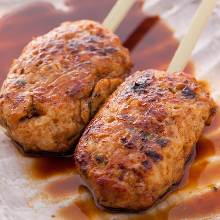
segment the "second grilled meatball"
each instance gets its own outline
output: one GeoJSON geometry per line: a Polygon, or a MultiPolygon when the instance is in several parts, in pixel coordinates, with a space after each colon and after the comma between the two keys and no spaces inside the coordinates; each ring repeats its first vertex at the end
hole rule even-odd
{"type": "Polygon", "coordinates": [[[105,100],[117,87],[121,83],[131,67],[131,62],[128,50],[123,47],[118,37],[110,31],[93,21],[83,20],[83,21],[63,23],[60,27],[56,28],[45,35],[36,38],[27,45],[19,58],[15,60],[3,85],[0,98],[0,122],[8,131],[11,137],[22,146],[27,151],[34,151],[65,152],[71,148],[91,118],[105,100]]]}
{"type": "Polygon", "coordinates": [[[168,74],[162,71],[149,70],[147,71],[137,72],[126,79],[126,81],[120,86],[95,117],[87,128],[80,140],[75,153],[76,164],[80,173],[87,181],[92,190],[93,190],[99,204],[112,208],[138,210],[144,209],[150,206],[170,188],[174,184],[178,182],[182,177],[185,163],[191,152],[194,144],[196,143],[215,106],[206,89],[191,76],[183,73],[168,74]]]}

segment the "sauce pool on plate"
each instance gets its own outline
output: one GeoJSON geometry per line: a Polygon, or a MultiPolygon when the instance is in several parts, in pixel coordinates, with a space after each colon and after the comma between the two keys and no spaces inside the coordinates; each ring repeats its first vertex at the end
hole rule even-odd
{"type": "MultiPolygon", "coordinates": [[[[70,9],[66,12],[55,10],[51,4],[41,2],[32,4],[10,14],[3,16],[0,20],[0,41],[5,43],[0,45],[0,54],[4,54],[0,60],[1,71],[0,78],[1,83],[5,78],[9,68],[13,60],[19,56],[23,48],[32,38],[46,33],[64,21],[73,21],[83,19],[90,19],[102,22],[105,17],[115,2],[115,0],[97,0],[93,1],[85,0],[67,0],[67,4],[70,9]]],[[[116,33],[117,33],[126,47],[130,50],[134,66],[132,72],[138,69],[156,68],[161,69],[165,69],[172,57],[178,44],[178,42],[174,39],[173,34],[169,28],[157,16],[151,17],[141,11],[142,1],[137,1],[136,5],[133,8],[128,14],[126,18],[122,23],[116,33]]],[[[188,69],[189,73],[193,71],[192,65],[188,69]]]]}

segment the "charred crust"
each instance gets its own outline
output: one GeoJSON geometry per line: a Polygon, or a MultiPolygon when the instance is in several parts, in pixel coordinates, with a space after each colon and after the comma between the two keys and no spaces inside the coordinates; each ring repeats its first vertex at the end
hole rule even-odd
{"type": "Polygon", "coordinates": [[[217,111],[217,107],[215,106],[216,107],[212,107],[210,110],[210,115],[213,116],[215,115],[217,111]]]}
{"type": "Polygon", "coordinates": [[[196,97],[196,96],[195,92],[189,87],[188,86],[184,87],[184,89],[182,90],[182,94],[185,98],[192,99],[196,97]]]}
{"type": "Polygon", "coordinates": [[[169,142],[169,140],[164,138],[160,138],[156,140],[156,143],[162,148],[166,147],[169,142]]]}
{"type": "Polygon", "coordinates": [[[106,165],[108,162],[107,158],[103,155],[97,155],[96,154],[95,159],[98,164],[101,164],[106,165]]]}
{"type": "Polygon", "coordinates": [[[73,98],[74,97],[81,91],[82,87],[80,83],[79,83],[72,88],[66,91],[66,94],[71,97],[73,98]]]}
{"type": "Polygon", "coordinates": [[[27,83],[26,80],[22,79],[19,79],[15,81],[15,85],[20,87],[24,87],[27,83]]]}
{"type": "Polygon", "coordinates": [[[118,165],[119,169],[126,169],[124,165],[120,163],[118,165]]]}
{"type": "Polygon", "coordinates": [[[131,170],[134,174],[134,175],[138,177],[138,179],[142,179],[143,177],[143,171],[142,173],[140,169],[132,168],[131,170]]]}
{"type": "Polygon", "coordinates": [[[153,76],[149,74],[146,74],[135,82],[134,83],[131,88],[133,92],[137,93],[141,93],[145,92],[146,88],[151,84],[153,80],[153,76]]]}
{"type": "Polygon", "coordinates": [[[141,135],[141,140],[144,144],[145,143],[148,141],[148,134],[143,131],[141,131],[140,137],[141,135]]]}
{"type": "Polygon", "coordinates": [[[97,55],[106,56],[110,54],[112,54],[118,51],[118,50],[112,47],[103,48],[99,48],[92,45],[90,45],[86,47],[86,49],[87,51],[96,52],[99,54],[97,55]]]}
{"type": "Polygon", "coordinates": [[[163,159],[162,155],[158,154],[157,152],[152,150],[149,150],[145,152],[146,156],[147,156],[154,160],[155,161],[159,161],[163,159]]]}
{"type": "Polygon", "coordinates": [[[26,115],[20,119],[21,122],[34,118],[40,117],[42,115],[38,110],[34,104],[33,103],[27,113],[27,115],[26,115]]]}
{"type": "Polygon", "coordinates": [[[128,121],[133,121],[134,119],[134,117],[130,115],[126,114],[121,114],[117,117],[120,119],[124,120],[125,122],[128,121]]]}
{"type": "Polygon", "coordinates": [[[97,98],[101,97],[101,94],[100,93],[96,93],[96,91],[93,95],[93,97],[97,98]]]}
{"type": "Polygon", "coordinates": [[[209,118],[206,120],[205,125],[209,126],[211,123],[211,122],[217,111],[217,106],[215,106],[210,109],[209,118]]]}
{"type": "Polygon", "coordinates": [[[40,66],[43,62],[43,60],[38,60],[36,64],[35,65],[36,67],[40,66]]]}
{"type": "Polygon", "coordinates": [[[119,181],[123,181],[124,179],[125,173],[126,173],[123,169],[122,171],[119,176],[119,178],[118,176],[119,181]]]}
{"type": "Polygon", "coordinates": [[[116,50],[118,49],[111,47],[106,47],[108,48],[104,48],[104,51],[108,54],[112,54],[118,51],[116,50]]]}
{"type": "Polygon", "coordinates": [[[123,181],[124,177],[126,173],[126,168],[123,164],[119,163],[118,166],[118,167],[120,171],[118,178],[120,181],[123,181]]]}
{"type": "Polygon", "coordinates": [[[98,43],[99,42],[101,37],[99,36],[94,35],[90,35],[85,37],[82,39],[86,42],[91,43],[98,43]]]}
{"type": "Polygon", "coordinates": [[[166,92],[165,89],[158,88],[156,91],[156,95],[160,96],[160,97],[164,96],[166,92]]]}
{"type": "Polygon", "coordinates": [[[28,115],[28,118],[39,117],[41,115],[37,109],[35,105],[32,105],[32,107],[28,115]]]}
{"type": "Polygon", "coordinates": [[[97,51],[97,48],[92,45],[90,45],[86,47],[87,50],[92,52],[97,51]]]}
{"type": "MultiPolygon", "coordinates": [[[[17,103],[19,103],[24,102],[25,98],[23,95],[19,95],[15,98],[17,103]]],[[[11,97],[6,94],[7,95],[4,97],[9,98],[11,97]]]]}
{"type": "Polygon", "coordinates": [[[217,112],[217,106],[215,106],[211,108],[210,111],[209,119],[207,120],[206,124],[209,124],[207,125],[211,124],[211,121],[216,114],[217,112]]]}
{"type": "Polygon", "coordinates": [[[122,163],[119,163],[118,166],[119,171],[118,178],[119,181],[123,181],[126,174],[128,170],[127,169],[122,163]]]}
{"type": "Polygon", "coordinates": [[[134,147],[134,144],[125,137],[124,137],[120,139],[121,142],[126,148],[131,149],[134,147]]]}
{"type": "Polygon", "coordinates": [[[141,162],[141,165],[145,168],[143,169],[147,170],[151,168],[151,165],[149,161],[147,160],[145,160],[141,162]]]}
{"type": "Polygon", "coordinates": [[[121,138],[121,142],[122,144],[126,144],[127,143],[127,139],[128,138],[125,137],[121,138]]]}
{"type": "Polygon", "coordinates": [[[83,175],[87,176],[88,164],[89,158],[88,154],[84,153],[79,153],[81,154],[76,154],[75,159],[78,164],[79,164],[80,168],[81,171],[83,175]]]}
{"type": "Polygon", "coordinates": [[[79,52],[79,43],[73,40],[69,42],[68,45],[68,49],[70,49],[72,53],[76,53],[79,52]]]}
{"type": "Polygon", "coordinates": [[[105,49],[100,49],[96,52],[98,52],[98,55],[103,56],[107,56],[108,53],[107,53],[105,49]]]}
{"type": "Polygon", "coordinates": [[[24,74],[25,72],[23,67],[20,71],[20,74],[24,74]]]}
{"type": "Polygon", "coordinates": [[[133,86],[132,85],[132,90],[135,92],[143,92],[143,91],[147,85],[143,83],[135,82],[133,86]]]}

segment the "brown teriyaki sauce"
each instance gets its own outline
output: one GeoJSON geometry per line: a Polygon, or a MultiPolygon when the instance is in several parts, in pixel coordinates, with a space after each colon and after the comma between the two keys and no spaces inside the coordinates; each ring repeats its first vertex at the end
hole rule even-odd
{"type": "MultiPolygon", "coordinates": [[[[96,207],[91,195],[85,187],[83,181],[76,172],[73,157],[55,158],[46,157],[42,158],[33,158],[32,164],[27,170],[33,180],[37,181],[46,180],[58,177],[48,183],[42,193],[55,200],[61,200],[66,198],[70,198],[74,194],[79,194],[78,199],[67,206],[62,208],[50,216],[53,218],[60,217],[67,220],[78,219],[82,220],[95,219],[98,215],[100,219],[122,219],[143,220],[147,219],[154,220],[178,219],[199,217],[220,211],[220,191],[212,182],[220,178],[218,170],[219,164],[215,162],[211,164],[207,161],[207,157],[220,154],[220,137],[213,135],[209,137],[208,135],[219,127],[220,121],[220,114],[218,111],[211,126],[205,130],[204,135],[197,144],[197,153],[194,161],[192,165],[187,167],[181,186],[180,190],[194,189],[196,187],[201,187],[208,184],[210,185],[210,191],[194,198],[189,199],[155,213],[145,212],[137,214],[119,214],[109,213],[96,207]]],[[[0,43],[0,52],[1,56],[0,63],[0,83],[2,83],[6,76],[13,59],[18,57],[22,49],[33,37],[41,35],[49,31],[64,21],[72,21],[82,19],[91,19],[102,22],[116,0],[66,0],[69,11],[56,10],[51,4],[44,2],[33,3],[18,10],[10,13],[0,19],[0,43]]],[[[132,72],[143,69],[151,68],[162,69],[166,69],[178,45],[177,40],[173,37],[173,33],[159,17],[155,16],[149,16],[141,11],[142,0],[137,2],[121,25],[117,32],[124,44],[130,51],[134,65],[132,72]]],[[[186,71],[192,74],[194,70],[192,63],[187,67],[186,71]]]]}

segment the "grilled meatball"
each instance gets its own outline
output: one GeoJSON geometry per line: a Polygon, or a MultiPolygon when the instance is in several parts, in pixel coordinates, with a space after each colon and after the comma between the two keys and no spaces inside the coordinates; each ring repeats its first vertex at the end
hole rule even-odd
{"type": "Polygon", "coordinates": [[[206,89],[191,76],[184,73],[167,74],[166,72],[154,70],[146,70],[148,71],[137,72],[126,79],[126,80],[114,93],[93,119],[82,136],[76,149],[75,156],[76,164],[80,173],[87,181],[93,191],[98,203],[106,207],[121,209],[136,210],[140,210],[145,209],[150,206],[170,188],[174,184],[180,181],[183,174],[185,162],[186,162],[205,125],[209,120],[215,106],[206,89]]]}
{"type": "Polygon", "coordinates": [[[131,62],[128,50],[123,47],[118,37],[110,31],[95,22],[87,20],[64,23],[47,34],[32,40],[24,49],[20,57],[14,61],[12,66],[1,90],[0,103],[0,122],[7,130],[12,138],[21,145],[27,151],[32,151],[65,152],[71,148],[91,118],[105,100],[116,88],[121,83],[131,67],[131,62]]]}

